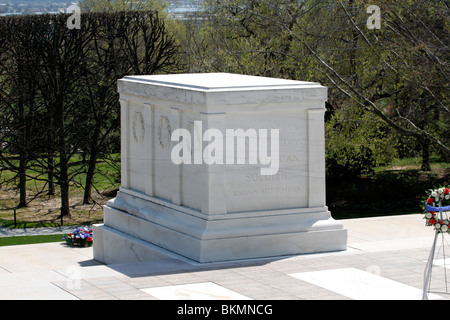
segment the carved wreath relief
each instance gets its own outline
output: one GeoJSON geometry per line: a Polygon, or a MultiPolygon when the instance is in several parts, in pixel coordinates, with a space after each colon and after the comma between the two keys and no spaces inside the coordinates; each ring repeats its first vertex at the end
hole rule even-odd
{"type": "Polygon", "coordinates": [[[169,119],[165,116],[160,116],[159,122],[158,135],[159,142],[162,149],[165,150],[169,148],[171,143],[171,135],[172,133],[170,124],[169,119]]]}
{"type": "Polygon", "coordinates": [[[135,112],[133,116],[132,127],[132,129],[133,137],[136,143],[141,144],[143,143],[145,135],[145,125],[143,116],[141,112],[135,112]]]}

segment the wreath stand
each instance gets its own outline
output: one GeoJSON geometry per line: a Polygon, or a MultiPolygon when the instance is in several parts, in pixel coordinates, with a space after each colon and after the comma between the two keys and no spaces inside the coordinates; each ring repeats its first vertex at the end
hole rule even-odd
{"type": "MultiPolygon", "coordinates": [[[[445,245],[447,241],[444,239],[450,235],[446,232],[442,232],[441,230],[435,229],[435,236],[426,266],[425,268],[424,277],[423,293],[422,300],[428,300],[428,296],[430,289],[432,272],[434,264],[435,256],[439,255],[439,249],[436,255],[436,249],[438,242],[439,235],[442,237],[441,241],[442,245],[440,249],[442,249],[443,263],[444,272],[445,288],[445,293],[448,294],[447,277],[447,271],[445,245]]],[[[440,220],[446,220],[449,218],[447,217],[444,219],[444,215],[443,211],[439,210],[439,216],[440,220]]],[[[433,208],[436,209],[445,209],[439,205],[439,208],[433,208]]]]}

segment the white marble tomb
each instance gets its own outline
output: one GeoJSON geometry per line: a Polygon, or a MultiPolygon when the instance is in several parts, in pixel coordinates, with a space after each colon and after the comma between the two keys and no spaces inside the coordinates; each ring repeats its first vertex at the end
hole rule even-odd
{"type": "Polygon", "coordinates": [[[332,218],[325,202],[325,167],[324,114],[328,89],[316,83],[222,73],[206,74],[184,74],[141,76],[128,76],[118,81],[121,106],[121,187],[116,198],[109,201],[104,208],[104,224],[94,226],[94,258],[105,263],[118,263],[150,260],[158,256],[158,247],[199,262],[209,262],[319,252],[345,250],[347,245],[347,232],[340,223],[332,218]],[[238,145],[234,157],[227,158],[227,130],[239,130],[248,133],[257,133],[245,139],[243,163],[238,163],[238,145]],[[269,165],[259,157],[257,163],[251,162],[250,147],[262,147],[254,141],[262,142],[264,129],[268,132],[266,154],[277,155],[269,165]],[[186,129],[192,139],[182,146],[183,139],[173,139],[177,129],[186,129]],[[213,140],[217,148],[208,154],[217,161],[209,165],[207,151],[213,140]],[[174,163],[173,153],[191,159],[180,164],[174,163]],[[217,135],[212,138],[207,132],[223,133],[223,140],[217,135]],[[271,144],[276,135],[274,129],[278,134],[278,146],[271,144]],[[174,152],[176,145],[185,147],[182,152],[174,152]],[[272,172],[263,174],[263,168],[273,167],[272,172]],[[223,145],[223,155],[218,151],[223,145]]]}

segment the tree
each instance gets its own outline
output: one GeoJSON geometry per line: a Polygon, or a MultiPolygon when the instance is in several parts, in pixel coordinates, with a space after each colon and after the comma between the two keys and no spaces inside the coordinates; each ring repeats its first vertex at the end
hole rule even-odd
{"type": "Polygon", "coordinates": [[[117,91],[117,80],[127,75],[150,74],[169,72],[177,72],[181,67],[179,59],[177,59],[178,47],[172,35],[166,31],[164,22],[155,11],[129,11],[127,12],[90,13],[82,17],[91,21],[91,30],[94,34],[89,46],[87,63],[83,64],[83,76],[79,79],[82,86],[83,105],[87,108],[86,127],[90,133],[86,140],[88,144],[84,146],[89,158],[85,184],[85,189],[83,202],[88,203],[91,198],[91,188],[98,156],[111,150],[108,146],[111,138],[120,126],[120,112],[119,99],[117,91]]]}
{"type": "Polygon", "coordinates": [[[61,195],[61,217],[70,217],[69,195],[70,181],[74,173],[69,173],[69,166],[70,160],[78,148],[79,142],[76,138],[83,135],[83,128],[79,126],[75,116],[78,105],[75,100],[81,89],[77,84],[81,74],[81,70],[79,66],[85,63],[85,50],[92,37],[91,33],[76,29],[67,29],[67,15],[44,15],[33,17],[32,22],[35,27],[34,36],[29,54],[35,57],[39,62],[34,73],[36,82],[44,104],[52,121],[49,122],[51,135],[55,142],[55,150],[58,155],[58,169],[54,174],[59,184],[61,195]]]}
{"type": "Polygon", "coordinates": [[[450,155],[450,137],[442,133],[449,130],[448,85],[448,8],[444,1],[382,0],[378,4],[383,15],[382,29],[367,29],[367,6],[364,1],[314,0],[301,1],[279,0],[268,0],[263,2],[252,0],[211,1],[206,7],[208,30],[218,29],[213,34],[218,54],[211,55],[219,69],[243,70],[249,73],[319,81],[332,88],[330,102],[340,106],[353,105],[374,114],[402,135],[415,138],[424,146],[433,146],[445,155],[450,155]]]}
{"type": "MultiPolygon", "coordinates": [[[[358,83],[352,84],[332,66],[321,60],[322,65],[328,77],[335,83],[337,88],[358,104],[378,116],[403,135],[414,137],[423,145],[428,146],[432,144],[448,155],[450,151],[450,140],[441,133],[447,131],[449,115],[448,100],[445,91],[448,86],[448,69],[444,63],[448,58],[448,28],[445,28],[445,21],[448,21],[448,12],[441,1],[385,1],[379,4],[384,15],[385,22],[382,30],[370,32],[364,28],[364,22],[346,13],[348,20],[352,22],[353,29],[357,31],[363,48],[361,58],[366,59],[365,68],[360,71],[362,80],[358,83]]],[[[427,169],[429,164],[424,163],[422,169],[427,169]]],[[[423,158],[427,160],[426,151],[423,158]]],[[[346,8],[340,1],[341,7],[346,8]]],[[[316,55],[317,60],[322,58],[316,55]]]]}
{"type": "Polygon", "coordinates": [[[83,13],[81,19],[81,29],[71,29],[67,27],[68,14],[0,18],[0,77],[2,84],[0,91],[0,119],[2,123],[2,150],[6,141],[8,147],[0,152],[1,165],[18,173],[20,179],[21,205],[26,205],[26,184],[27,178],[45,181],[49,186],[49,193],[53,193],[52,182],[56,181],[60,187],[61,207],[61,217],[70,217],[69,193],[71,185],[78,174],[86,172],[85,202],[89,201],[95,166],[99,156],[110,151],[114,137],[118,137],[120,113],[117,90],[117,79],[129,74],[150,74],[161,72],[178,71],[180,65],[176,56],[178,47],[173,37],[165,28],[164,22],[154,11],[129,11],[125,12],[105,12],[83,13]],[[83,161],[73,161],[75,154],[83,152],[83,161]],[[27,174],[27,169],[41,173],[37,176],[27,174]],[[18,154],[17,160],[10,157],[13,152],[18,154]],[[87,157],[88,167],[83,166],[87,157]]]}
{"type": "Polygon", "coordinates": [[[38,113],[38,106],[36,102],[37,90],[33,75],[34,71],[33,66],[36,62],[34,58],[28,54],[33,35],[33,28],[27,17],[5,18],[0,20],[0,78],[2,85],[0,89],[0,114],[2,146],[0,150],[0,166],[18,174],[19,181],[18,185],[19,191],[19,201],[18,208],[28,206],[27,195],[27,170],[29,166],[28,162],[33,158],[31,151],[36,147],[37,139],[34,116],[38,113]],[[24,24],[21,28],[18,23],[24,24]],[[16,160],[14,154],[18,155],[16,160]]]}

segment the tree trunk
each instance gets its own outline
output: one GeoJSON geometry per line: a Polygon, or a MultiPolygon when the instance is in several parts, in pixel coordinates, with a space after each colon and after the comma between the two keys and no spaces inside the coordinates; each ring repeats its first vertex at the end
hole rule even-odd
{"type": "Polygon", "coordinates": [[[91,197],[93,179],[95,171],[98,154],[98,142],[100,135],[100,125],[96,125],[94,131],[90,148],[90,157],[89,162],[88,169],[85,182],[85,187],[83,200],[83,204],[89,204],[91,197]]]}
{"type": "Polygon", "coordinates": [[[25,148],[25,146],[21,146],[21,149],[19,157],[20,158],[19,163],[20,161],[19,168],[19,194],[20,192],[18,208],[28,207],[27,202],[26,186],[27,178],[26,180],[27,159],[27,152],[25,148]]]}
{"type": "MultiPolygon", "coordinates": [[[[351,47],[349,52],[350,66],[350,71],[351,81],[352,85],[356,85],[358,83],[357,66],[357,58],[358,42],[359,34],[355,27],[351,27],[351,47]]],[[[348,2],[349,12],[351,16],[352,20],[355,16],[355,13],[354,0],[349,0],[348,2]]]]}
{"type": "Polygon", "coordinates": [[[55,151],[54,134],[54,123],[53,116],[54,115],[50,114],[48,116],[49,120],[48,139],[47,162],[47,171],[48,187],[48,191],[47,195],[54,195],[55,193],[54,178],[54,155],[55,151]]]}
{"type": "Polygon", "coordinates": [[[58,97],[55,111],[58,134],[59,158],[60,161],[59,166],[60,171],[59,176],[59,180],[61,196],[61,217],[70,217],[69,194],[69,183],[68,164],[67,149],[65,128],[64,119],[64,106],[63,97],[58,97]]]}
{"type": "Polygon", "coordinates": [[[48,191],[47,195],[53,195],[55,194],[54,179],[54,165],[53,150],[51,149],[48,153],[48,160],[47,158],[48,163],[47,167],[47,171],[48,177],[47,175],[48,183],[48,191]]]}
{"type": "Polygon", "coordinates": [[[429,144],[426,142],[421,142],[422,154],[422,158],[421,171],[431,171],[430,159],[430,155],[429,144]]]}
{"type": "MultiPolygon", "coordinates": [[[[18,107],[18,113],[19,137],[20,145],[18,145],[19,153],[19,201],[18,208],[27,207],[26,192],[26,180],[27,158],[27,135],[26,114],[24,102],[24,97],[25,93],[21,91],[19,96],[18,107]]],[[[19,82],[24,82],[23,78],[24,70],[22,63],[19,63],[18,68],[18,72],[19,82]]]]}
{"type": "Polygon", "coordinates": [[[64,217],[70,217],[69,195],[69,185],[67,169],[68,168],[67,161],[66,157],[61,156],[60,159],[60,167],[61,173],[60,177],[61,199],[61,216],[64,217]]]}

